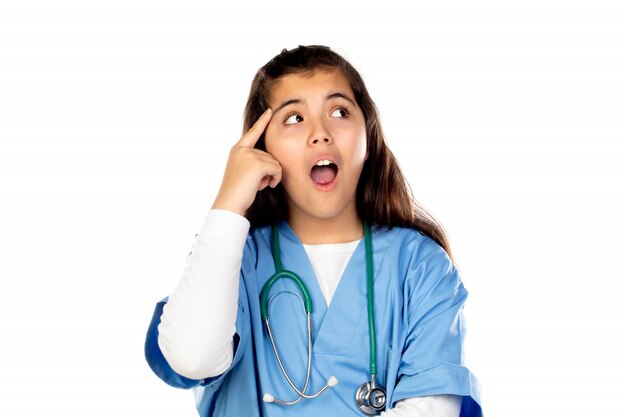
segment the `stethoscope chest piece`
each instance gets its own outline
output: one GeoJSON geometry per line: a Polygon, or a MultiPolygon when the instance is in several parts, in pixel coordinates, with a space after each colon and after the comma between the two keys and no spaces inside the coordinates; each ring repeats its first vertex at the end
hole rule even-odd
{"type": "Polygon", "coordinates": [[[385,390],[379,387],[372,386],[371,382],[366,382],[357,389],[356,396],[356,401],[357,405],[362,412],[368,415],[376,415],[385,409],[386,403],[386,394],[385,390]]]}

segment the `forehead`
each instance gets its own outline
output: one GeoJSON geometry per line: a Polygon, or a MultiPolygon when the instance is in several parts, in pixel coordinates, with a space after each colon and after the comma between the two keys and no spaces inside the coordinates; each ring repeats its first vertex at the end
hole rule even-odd
{"type": "Polygon", "coordinates": [[[354,95],[349,83],[345,76],[339,71],[334,71],[330,72],[317,70],[310,74],[291,74],[280,77],[270,91],[269,96],[269,105],[273,108],[285,100],[290,99],[301,98],[305,100],[309,100],[326,97],[329,93],[336,92],[343,92],[355,101],[354,95]]]}

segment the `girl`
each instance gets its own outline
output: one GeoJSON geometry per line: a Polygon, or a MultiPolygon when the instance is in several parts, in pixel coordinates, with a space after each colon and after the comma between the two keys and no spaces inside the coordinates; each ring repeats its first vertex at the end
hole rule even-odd
{"type": "Polygon", "coordinates": [[[467,294],[451,258],[449,245],[441,225],[413,201],[397,162],[385,143],[377,112],[359,73],[343,58],[325,46],[301,46],[289,51],[285,49],[256,73],[245,110],[243,134],[230,153],[221,186],[190,254],[182,278],[171,296],[158,303],[146,338],[145,355],[153,371],[168,384],[182,388],[193,388],[200,416],[456,416],[482,416],[478,382],[463,363],[464,322],[462,310],[467,294]]]}

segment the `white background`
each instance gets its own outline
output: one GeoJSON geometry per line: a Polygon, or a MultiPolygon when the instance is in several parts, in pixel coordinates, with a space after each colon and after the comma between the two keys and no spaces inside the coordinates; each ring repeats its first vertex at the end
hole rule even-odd
{"type": "Polygon", "coordinates": [[[192,393],[167,386],[151,372],[143,357],[144,336],[156,302],[173,290],[181,274],[194,237],[218,189],[228,150],[240,136],[243,110],[254,72],[282,49],[304,44],[327,44],[344,55],[361,72],[380,111],[387,138],[418,198],[446,227],[470,297],[466,305],[468,364],[482,383],[486,416],[618,415],[623,413],[626,331],[622,293],[625,223],[626,55],[626,7],[622,1],[571,1],[377,2],[369,6],[361,2],[329,1],[257,3],[143,0],[73,1],[3,1],[0,9],[0,381],[0,416],[195,416],[192,393]]]}

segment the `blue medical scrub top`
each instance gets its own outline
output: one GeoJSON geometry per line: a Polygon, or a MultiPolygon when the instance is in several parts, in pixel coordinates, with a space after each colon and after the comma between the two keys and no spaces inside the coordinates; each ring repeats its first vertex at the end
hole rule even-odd
{"type": "MultiPolygon", "coordinates": [[[[282,375],[261,317],[259,296],[265,282],[275,273],[271,244],[272,231],[270,226],[251,229],[246,241],[241,268],[234,359],[230,368],[220,376],[201,380],[189,379],[173,371],[163,356],[158,345],[158,326],[166,298],[157,304],[146,338],[145,355],[152,370],[167,384],[180,388],[193,388],[199,416],[363,416],[355,402],[356,389],[370,378],[370,353],[364,240],[359,243],[347,266],[328,308],[303,245],[287,223],[282,221],[279,226],[282,268],[298,273],[310,292],[313,305],[312,322],[313,344],[312,367],[308,393],[317,392],[333,374],[340,382],[315,399],[303,399],[295,405],[288,406],[262,402],[263,394],[267,392],[282,400],[294,400],[297,396],[282,375]]],[[[465,330],[463,307],[467,294],[457,270],[444,250],[434,240],[408,228],[372,227],[375,320],[377,355],[377,383],[387,390],[389,410],[396,401],[412,397],[442,394],[462,395],[461,417],[482,416],[479,382],[464,364],[463,345],[465,330]]],[[[269,309],[272,330],[286,370],[296,384],[301,386],[306,377],[307,357],[307,324],[301,300],[287,291],[300,292],[292,280],[282,278],[272,288],[270,295],[277,294],[269,309]]]]}

